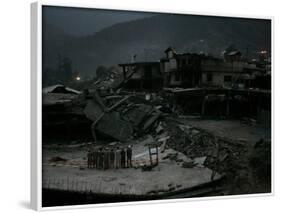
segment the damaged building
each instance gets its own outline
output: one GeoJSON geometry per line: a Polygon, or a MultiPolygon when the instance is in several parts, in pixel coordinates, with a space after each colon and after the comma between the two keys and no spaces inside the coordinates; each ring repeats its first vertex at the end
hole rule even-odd
{"type": "Polygon", "coordinates": [[[235,54],[236,53],[230,53],[225,55],[224,59],[222,59],[211,57],[206,57],[202,58],[201,64],[202,72],[202,86],[209,87],[226,87],[230,88],[234,86],[236,84],[242,83],[246,73],[245,73],[244,69],[247,63],[243,61],[241,61],[241,58],[239,52],[235,54]]]}
{"type": "Polygon", "coordinates": [[[91,138],[91,131],[89,130],[90,120],[88,120],[84,114],[83,110],[85,106],[85,103],[82,98],[82,92],[66,86],[62,85],[54,85],[42,89],[42,135],[43,143],[52,142],[50,141],[61,139],[66,140],[70,140],[82,138],[91,138]]]}
{"type": "Polygon", "coordinates": [[[169,47],[169,48],[165,50],[166,57],[161,59],[161,67],[163,75],[164,83],[164,87],[180,87],[185,88],[192,87],[196,87],[200,86],[201,82],[201,56],[197,54],[183,53],[179,54],[173,48],[169,47]]]}
{"type": "Polygon", "coordinates": [[[160,68],[160,63],[158,62],[135,62],[131,63],[127,63],[121,64],[118,65],[122,68],[123,74],[123,79],[125,79],[126,83],[124,84],[124,88],[138,90],[161,90],[162,88],[162,74],[160,68]]]}

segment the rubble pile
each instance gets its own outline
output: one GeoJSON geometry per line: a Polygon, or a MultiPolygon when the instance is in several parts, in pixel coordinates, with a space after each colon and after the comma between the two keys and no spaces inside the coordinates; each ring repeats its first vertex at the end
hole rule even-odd
{"type": "Polygon", "coordinates": [[[170,138],[167,143],[169,147],[185,154],[189,158],[193,159],[193,163],[189,162],[183,164],[183,166],[188,168],[198,164],[198,161],[201,161],[202,166],[205,166],[221,174],[229,174],[239,170],[242,167],[248,165],[240,161],[245,161],[245,154],[248,150],[245,144],[241,142],[215,136],[205,130],[198,128],[180,124],[176,126],[168,125],[167,131],[169,132],[170,138]]]}

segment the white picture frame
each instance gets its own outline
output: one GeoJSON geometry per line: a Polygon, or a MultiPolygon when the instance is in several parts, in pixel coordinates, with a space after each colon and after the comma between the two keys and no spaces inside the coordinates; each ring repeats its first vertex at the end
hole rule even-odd
{"type": "MultiPolygon", "coordinates": [[[[252,18],[267,19],[271,20],[271,26],[272,44],[274,39],[274,17],[266,16],[268,17],[254,16],[243,16],[230,14],[202,13],[181,11],[163,10],[149,10],[145,8],[135,8],[128,6],[128,8],[112,6],[106,4],[100,5],[86,3],[68,3],[61,1],[40,1],[31,4],[31,205],[32,209],[40,211],[43,210],[66,209],[72,209],[105,206],[128,205],[134,205],[140,202],[121,203],[95,204],[50,207],[42,207],[42,131],[41,127],[42,119],[42,46],[42,6],[51,6],[74,7],[100,9],[123,10],[130,10],[137,11],[169,13],[186,14],[198,15],[221,16],[243,18],[252,18]]],[[[144,201],[140,203],[146,203],[152,204],[155,203],[187,201],[202,200],[225,199],[241,197],[264,196],[270,196],[274,195],[274,175],[272,175],[271,193],[260,194],[242,195],[221,196],[213,197],[193,198],[189,198],[166,200],[144,201]]],[[[272,80],[274,75],[274,50],[273,52],[274,46],[271,45],[272,50],[272,80]]],[[[274,174],[274,161],[273,163],[274,156],[274,152],[272,151],[272,174],[274,174]]],[[[274,142],[272,139],[272,150],[274,147],[274,142]]],[[[274,97],[274,91],[272,90],[272,97],[274,97]]],[[[273,113],[273,103],[272,105],[272,115],[273,113]]],[[[273,134],[273,126],[272,128],[272,136],[273,134]]],[[[273,80],[272,82],[272,87],[273,89],[273,80]]]]}

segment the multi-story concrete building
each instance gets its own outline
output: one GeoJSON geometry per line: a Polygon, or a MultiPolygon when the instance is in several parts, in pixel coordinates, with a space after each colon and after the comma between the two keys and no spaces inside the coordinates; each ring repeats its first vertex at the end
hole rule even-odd
{"type": "Polygon", "coordinates": [[[244,70],[247,64],[246,62],[239,60],[226,60],[217,58],[209,57],[203,57],[201,60],[202,84],[200,85],[205,86],[211,86],[230,87],[236,84],[242,83],[244,78],[247,73],[244,70]]]}

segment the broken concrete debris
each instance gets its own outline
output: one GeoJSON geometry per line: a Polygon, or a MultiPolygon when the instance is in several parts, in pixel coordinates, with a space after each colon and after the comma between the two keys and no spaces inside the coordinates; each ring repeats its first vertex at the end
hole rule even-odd
{"type": "Polygon", "coordinates": [[[145,165],[141,166],[142,171],[145,171],[143,172],[148,171],[152,171],[152,169],[156,166],[158,165],[154,164],[152,165],[145,165]]]}
{"type": "Polygon", "coordinates": [[[96,91],[90,100],[89,99],[85,108],[84,112],[87,118],[93,121],[92,127],[91,127],[95,140],[96,138],[97,132],[104,136],[124,142],[129,140],[135,135],[147,132],[152,126],[159,118],[162,113],[153,106],[148,103],[145,99],[137,99],[131,95],[125,96],[118,96],[115,99],[115,103],[111,101],[111,105],[105,105],[109,98],[102,98],[96,91]],[[139,103],[142,101],[144,103],[139,103]]]}
{"type": "Polygon", "coordinates": [[[153,112],[151,116],[146,120],[143,126],[143,130],[145,131],[158,119],[161,114],[161,112],[159,111],[155,111],[157,112],[153,112]]]}
{"type": "Polygon", "coordinates": [[[126,141],[131,138],[131,137],[133,133],[133,128],[130,122],[124,120],[123,121],[118,112],[109,112],[104,114],[100,120],[96,123],[93,123],[92,128],[92,132],[98,131],[99,132],[103,133],[104,135],[120,141],[126,141]]]}
{"type": "Polygon", "coordinates": [[[103,114],[103,110],[99,104],[94,100],[88,100],[87,104],[84,110],[84,112],[87,118],[93,121],[95,121],[103,114]]]}
{"type": "Polygon", "coordinates": [[[207,167],[221,174],[225,174],[231,172],[231,170],[236,170],[238,166],[242,166],[244,163],[239,164],[238,161],[245,158],[243,157],[247,151],[247,148],[245,142],[235,141],[231,139],[227,138],[220,137],[200,128],[196,127],[192,127],[187,125],[179,124],[181,125],[168,125],[168,131],[171,138],[167,141],[167,145],[172,148],[184,154],[193,160],[190,162],[183,162],[181,166],[185,168],[200,167],[207,167]]]}
{"type": "Polygon", "coordinates": [[[194,164],[198,167],[202,167],[200,168],[204,167],[204,164],[207,157],[205,156],[203,157],[194,158],[194,164]]]}
{"type": "Polygon", "coordinates": [[[195,165],[193,161],[189,162],[183,162],[182,165],[183,168],[193,168],[195,165]]]}
{"type": "Polygon", "coordinates": [[[161,122],[160,121],[156,129],[156,133],[158,134],[164,130],[164,129],[161,122]]]}
{"type": "Polygon", "coordinates": [[[136,104],[130,103],[127,110],[124,113],[125,118],[132,122],[133,126],[137,128],[141,126],[140,125],[144,120],[147,115],[148,117],[152,110],[152,106],[143,104],[136,104]]]}
{"type": "Polygon", "coordinates": [[[50,87],[45,87],[42,91],[43,94],[52,93],[69,94],[81,94],[81,92],[77,90],[67,87],[63,85],[57,84],[59,85],[48,86],[50,87]]]}

